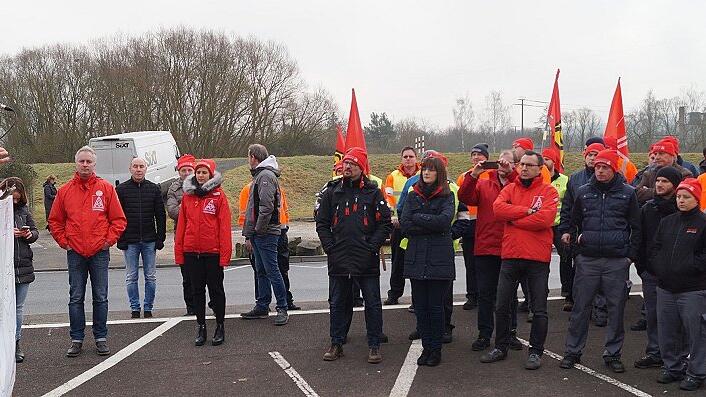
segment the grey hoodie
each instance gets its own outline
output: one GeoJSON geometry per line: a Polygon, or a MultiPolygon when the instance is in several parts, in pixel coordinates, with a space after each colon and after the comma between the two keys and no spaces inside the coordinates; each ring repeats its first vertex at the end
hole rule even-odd
{"type": "Polygon", "coordinates": [[[279,189],[278,178],[280,174],[279,168],[275,155],[270,155],[255,168],[251,170],[253,177],[253,182],[250,191],[246,212],[245,223],[243,227],[242,235],[248,238],[252,238],[255,234],[260,235],[270,234],[275,235],[280,235],[281,231],[279,219],[279,215],[281,196],[279,189]]]}

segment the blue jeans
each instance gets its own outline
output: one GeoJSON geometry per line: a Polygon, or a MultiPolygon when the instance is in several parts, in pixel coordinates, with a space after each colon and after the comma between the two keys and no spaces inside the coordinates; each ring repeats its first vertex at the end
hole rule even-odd
{"type": "Polygon", "coordinates": [[[126,285],[131,311],[140,311],[140,300],[138,283],[139,277],[139,258],[142,257],[145,286],[144,311],[152,312],[156,289],[156,256],[155,241],[151,242],[141,242],[129,244],[127,250],[124,251],[124,255],[126,264],[126,285]]]}
{"type": "Polygon", "coordinates": [[[279,236],[267,234],[262,236],[258,235],[253,236],[251,240],[256,267],[256,271],[258,279],[258,287],[256,299],[256,307],[260,310],[268,310],[270,304],[272,299],[272,290],[274,291],[276,302],[276,309],[288,309],[286,288],[278,266],[277,251],[279,236]]]}
{"type": "Polygon", "coordinates": [[[27,296],[29,287],[29,283],[17,284],[16,282],[15,286],[16,302],[16,327],[15,338],[18,342],[21,338],[21,329],[23,318],[23,313],[24,303],[27,296]]]}
{"type": "Polygon", "coordinates": [[[69,309],[70,325],[70,336],[73,341],[82,342],[84,338],[85,321],[84,300],[86,289],[86,285],[89,275],[91,280],[93,326],[92,329],[95,341],[105,341],[107,336],[108,292],[108,278],[109,250],[103,250],[87,258],[78,254],[72,250],[68,250],[67,256],[70,291],[69,309]]]}
{"type": "Polygon", "coordinates": [[[342,345],[347,334],[353,311],[353,284],[356,280],[363,295],[365,306],[365,317],[368,343],[368,347],[379,347],[383,324],[382,307],[380,292],[379,276],[355,276],[351,277],[345,276],[329,276],[330,331],[331,343],[342,345]]]}

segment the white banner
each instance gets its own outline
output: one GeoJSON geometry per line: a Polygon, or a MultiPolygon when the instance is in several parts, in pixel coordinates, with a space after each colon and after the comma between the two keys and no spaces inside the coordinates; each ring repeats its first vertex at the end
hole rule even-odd
{"type": "Polygon", "coordinates": [[[14,223],[12,195],[5,199],[0,201],[0,396],[11,396],[14,384],[16,366],[14,358],[15,346],[15,333],[16,321],[14,261],[14,237],[13,233],[14,223]]]}

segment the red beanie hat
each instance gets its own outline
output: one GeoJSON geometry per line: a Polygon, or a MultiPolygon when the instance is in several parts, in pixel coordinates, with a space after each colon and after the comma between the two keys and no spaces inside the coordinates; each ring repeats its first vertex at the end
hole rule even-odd
{"type": "Polygon", "coordinates": [[[534,145],[532,139],[528,137],[517,138],[513,143],[513,147],[516,145],[521,147],[526,150],[532,150],[534,149],[534,145]]]}
{"type": "Polygon", "coordinates": [[[353,147],[348,150],[343,158],[343,162],[349,161],[354,163],[360,167],[365,175],[369,175],[370,171],[369,169],[368,158],[367,152],[363,148],[357,147],[353,147]]]}
{"type": "Polygon", "coordinates": [[[680,142],[678,138],[674,136],[666,136],[661,140],[663,141],[671,143],[674,147],[676,155],[680,153],[680,142]]]}
{"type": "Polygon", "coordinates": [[[550,159],[555,165],[555,166],[560,163],[560,156],[556,149],[550,148],[545,148],[542,152],[542,157],[544,157],[550,159]]]}
{"type": "Polygon", "coordinates": [[[600,152],[606,149],[606,148],[603,144],[599,143],[593,143],[588,146],[584,149],[583,156],[585,157],[591,152],[600,152]]]}
{"type": "Polygon", "coordinates": [[[680,183],[675,191],[683,190],[681,189],[688,191],[691,195],[695,197],[697,201],[700,201],[702,192],[701,184],[697,179],[693,178],[687,178],[680,183]]]}
{"type": "Polygon", "coordinates": [[[650,152],[650,154],[654,153],[663,152],[676,157],[677,151],[672,143],[666,140],[661,140],[652,145],[650,152]]]}
{"type": "Polygon", "coordinates": [[[604,164],[608,166],[615,172],[617,172],[618,162],[618,155],[616,150],[610,149],[605,149],[600,151],[596,157],[594,163],[596,165],[600,163],[604,164]]]}
{"type": "Polygon", "coordinates": [[[446,167],[448,166],[448,160],[446,156],[439,152],[434,150],[428,150],[424,152],[422,159],[423,160],[427,158],[437,158],[441,160],[445,168],[446,167]]]}
{"type": "Polygon", "coordinates": [[[617,137],[613,136],[604,136],[604,143],[606,148],[617,150],[617,137]]]}
{"type": "Polygon", "coordinates": [[[189,154],[185,154],[180,157],[177,162],[177,170],[180,170],[182,167],[187,166],[193,168],[194,168],[196,160],[194,156],[189,154]]]}
{"type": "Polygon", "coordinates": [[[194,167],[195,170],[202,167],[206,167],[208,170],[211,177],[213,177],[215,173],[216,169],[216,165],[214,160],[212,159],[201,159],[196,162],[196,163],[194,167]]]}

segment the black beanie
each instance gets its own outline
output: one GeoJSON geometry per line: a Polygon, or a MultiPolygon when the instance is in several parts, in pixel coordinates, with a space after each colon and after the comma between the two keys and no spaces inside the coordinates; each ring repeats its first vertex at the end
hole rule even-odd
{"type": "Polygon", "coordinates": [[[671,166],[665,166],[658,170],[656,177],[663,177],[669,180],[672,184],[674,189],[676,190],[677,186],[681,183],[682,179],[682,175],[680,171],[675,168],[671,166]]]}
{"type": "Polygon", "coordinates": [[[479,143],[475,145],[474,145],[470,152],[471,153],[479,153],[483,155],[487,159],[489,159],[489,150],[488,152],[489,147],[488,144],[484,143],[479,143]]]}
{"type": "Polygon", "coordinates": [[[594,143],[599,143],[605,146],[605,142],[604,142],[603,138],[599,137],[590,137],[592,138],[588,138],[585,143],[585,147],[587,147],[594,143]]]}

